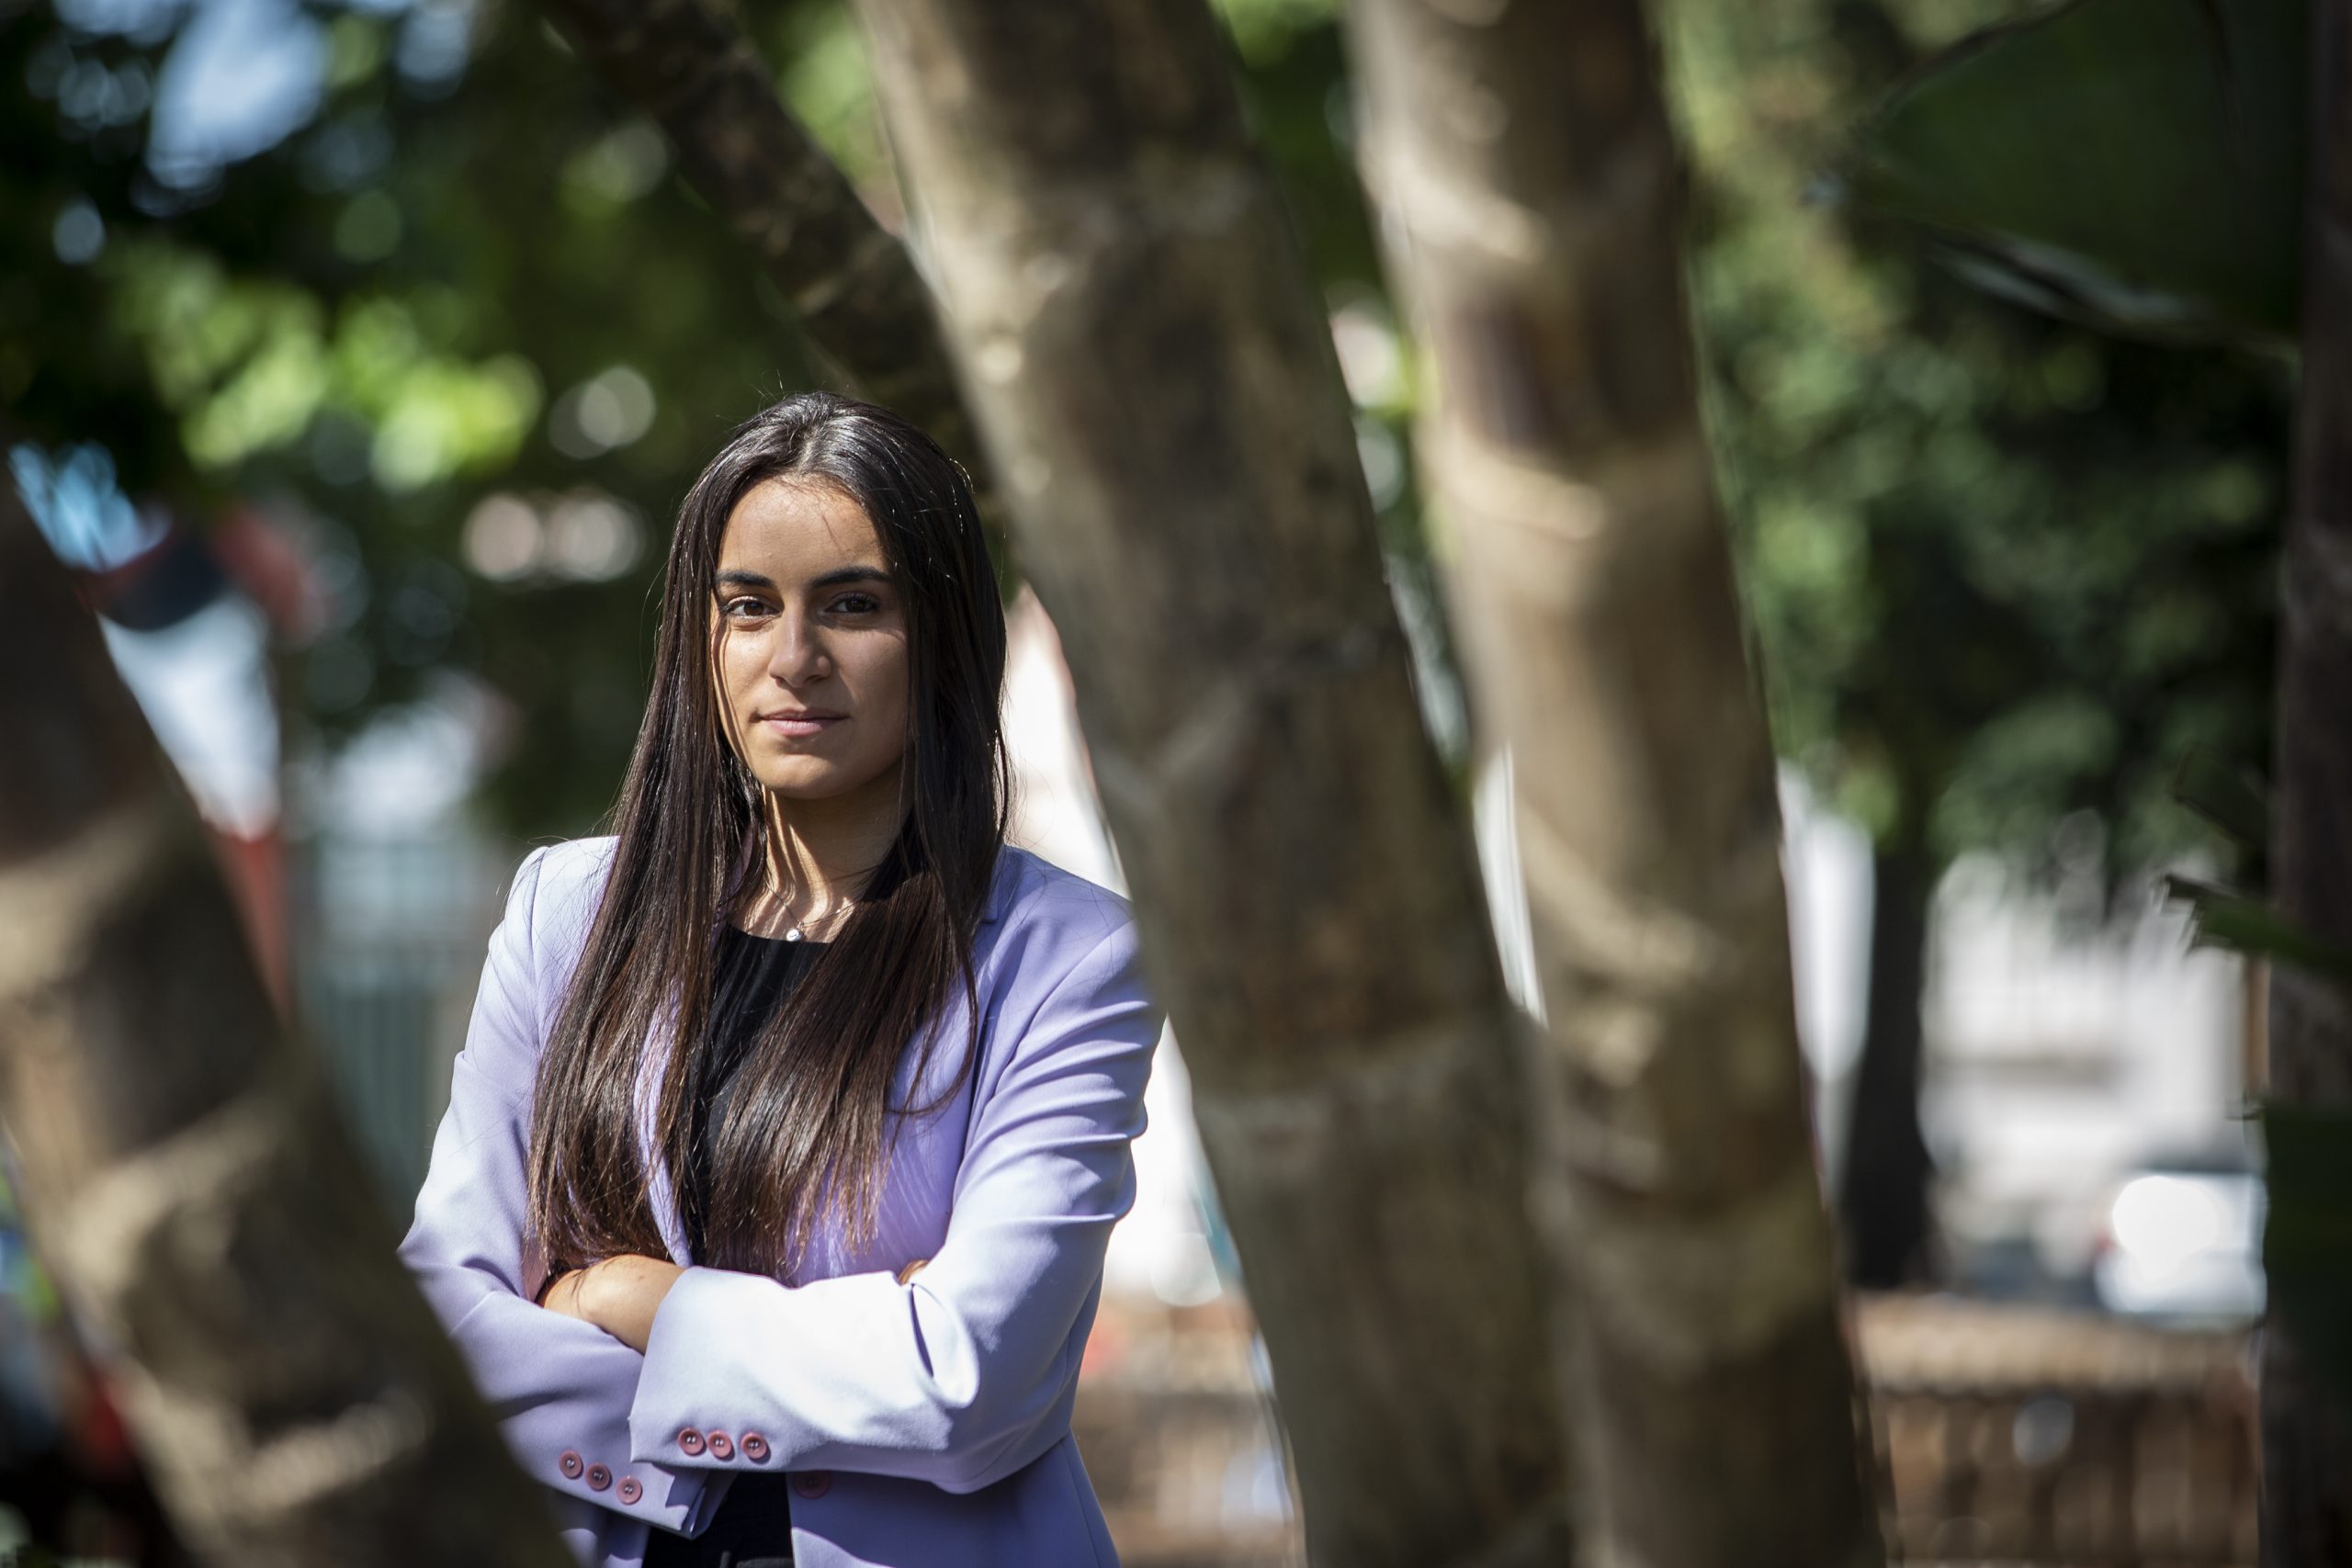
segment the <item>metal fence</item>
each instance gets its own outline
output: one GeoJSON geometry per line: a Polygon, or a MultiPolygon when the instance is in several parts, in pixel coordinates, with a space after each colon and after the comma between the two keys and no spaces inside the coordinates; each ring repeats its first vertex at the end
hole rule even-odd
{"type": "Polygon", "coordinates": [[[290,897],[295,987],[300,1022],[326,1063],[393,1217],[405,1225],[424,1172],[433,1131],[447,1101],[450,1063],[461,1046],[500,894],[521,855],[486,836],[457,831],[436,838],[377,840],[323,837],[300,848],[292,857],[290,897]]]}
{"type": "MultiPolygon", "coordinates": [[[[1909,1564],[2001,1563],[2006,1568],[2233,1568],[2255,1562],[2257,1487],[2249,1338],[2243,1333],[2168,1331],[2094,1314],[1935,1297],[1873,1297],[1854,1303],[1854,1337],[1870,1382],[1891,1556],[1909,1564]]],[[[1117,1325],[1118,1353],[1088,1359],[1074,1422],[1082,1453],[1130,1568],[1283,1568],[1305,1561],[1295,1525],[1250,1495],[1250,1481],[1274,1438],[1250,1358],[1250,1316],[1237,1303],[1187,1311],[1130,1310],[1117,1325]]]]}
{"type": "Polygon", "coordinates": [[[2256,1418],[2251,1337],[2244,1332],[2168,1330],[2091,1314],[1927,1297],[1864,1300],[1855,1315],[1861,1358],[1870,1373],[1881,1459],[1894,1483],[1889,1535],[1909,1562],[1995,1561],[2079,1568],[2231,1568],[2256,1561],[2257,1517],[2256,1418]]]}

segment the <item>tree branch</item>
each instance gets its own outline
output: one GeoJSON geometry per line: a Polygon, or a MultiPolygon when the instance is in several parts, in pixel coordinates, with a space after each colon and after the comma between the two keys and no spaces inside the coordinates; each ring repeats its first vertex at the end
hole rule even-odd
{"type": "Polygon", "coordinates": [[[514,1464],[453,1348],[397,1258],[390,1226],[312,1058],[283,1032],[189,805],[165,770],[86,613],[10,486],[0,486],[0,1102],[35,1243],[117,1387],[176,1525],[209,1562],[243,1568],[438,1564],[569,1568],[539,1494],[514,1464]]]}

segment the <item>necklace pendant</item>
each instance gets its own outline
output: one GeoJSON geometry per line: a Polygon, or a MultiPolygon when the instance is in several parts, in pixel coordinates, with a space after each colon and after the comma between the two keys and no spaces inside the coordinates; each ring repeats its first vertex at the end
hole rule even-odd
{"type": "Polygon", "coordinates": [[[790,942],[797,942],[803,939],[803,931],[796,926],[787,929],[784,935],[784,940],[790,942]]]}

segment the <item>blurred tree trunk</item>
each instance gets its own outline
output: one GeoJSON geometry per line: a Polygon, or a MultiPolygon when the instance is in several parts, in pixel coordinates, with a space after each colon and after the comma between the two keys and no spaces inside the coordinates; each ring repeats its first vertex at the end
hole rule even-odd
{"type": "MultiPolygon", "coordinates": [[[[2301,307],[2301,372],[2294,498],[2288,519],[2282,586],[2274,803],[2268,864],[2275,903],[2288,923],[2338,950],[2352,950],[2352,724],[2345,705],[2352,690],[2352,24],[2342,0],[2321,0],[2312,6],[2312,96],[2301,307]]],[[[2261,1388],[2264,1475],[2262,1561],[2266,1568],[2336,1568],[2352,1563],[2352,1422],[2308,1371],[2293,1337],[2273,1313],[2263,1335],[2261,1388]]],[[[2268,1014],[2271,1103],[2340,1112],[2352,1111],[2352,998],[2339,983],[2289,963],[2272,966],[2268,1014]]]]}
{"type": "Polygon", "coordinates": [[[1931,1276],[1930,1190],[1934,1169],[1919,1121],[1924,1036],[1922,1011],[1929,914],[1939,869],[1927,845],[1923,823],[1905,819],[1874,850],[1871,931],[1864,1031],[1840,1165],[1839,1201],[1848,1281],[1860,1289],[1886,1290],[1921,1283],[1931,1276]]]}
{"type": "Polygon", "coordinates": [[[290,1042],[261,984],[209,848],[110,665],[96,627],[7,484],[0,483],[0,1109],[35,1244],[108,1373],[182,1536],[210,1562],[244,1568],[440,1564],[570,1568],[540,1493],[513,1462],[455,1350],[396,1258],[394,1235],[312,1060],[290,1042]]]}
{"type": "Polygon", "coordinates": [[[933,260],[951,338],[1036,588],[1065,639],[1098,784],[1135,897],[1149,967],[1182,1036],[1200,1131],[1266,1340],[1315,1559],[1352,1565],[1561,1563],[1568,1552],[1566,1450],[1526,1207],[1518,1013],[1505,995],[1467,825],[1422,725],[1326,320],[1275,186],[1246,139],[1222,37],[1198,0],[860,0],[919,243],[933,260]]]}
{"type": "Polygon", "coordinates": [[[969,469],[983,515],[1001,540],[1001,507],[980,455],[923,283],[901,243],[876,221],[848,180],[778,97],[774,73],[729,19],[708,0],[544,0],[545,7],[613,89],[663,128],[689,183],[748,241],[813,345],[865,395],[915,422],[969,469]]]}
{"type": "Polygon", "coordinates": [[[1534,1103],[1537,1208],[1567,1329],[1583,1557],[1593,1563],[1819,1567],[1883,1561],[1841,1317],[1831,1227],[1812,1149],[1794,1020],[1774,765],[1700,418],[1677,228],[1683,175],[1638,0],[1555,5],[1363,0],[1351,9],[1362,153],[1434,373],[1419,441],[1451,547],[1447,591],[1467,651],[1484,739],[1511,747],[1518,823],[1548,1034],[1534,1103]]]}

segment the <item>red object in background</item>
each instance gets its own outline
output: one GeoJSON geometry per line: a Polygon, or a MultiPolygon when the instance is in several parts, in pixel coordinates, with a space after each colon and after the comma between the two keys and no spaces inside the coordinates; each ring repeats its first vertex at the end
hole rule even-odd
{"type": "Polygon", "coordinates": [[[297,537],[261,509],[239,502],[229,508],[207,537],[210,548],[231,579],[264,611],[282,642],[297,646],[310,642],[322,629],[329,606],[311,563],[297,537]]]}
{"type": "Polygon", "coordinates": [[[291,967],[286,896],[284,835],[277,827],[259,837],[246,839],[207,827],[207,830],[232,897],[266,989],[282,1018],[292,1018],[291,967]]]}
{"type": "MultiPolygon", "coordinates": [[[[259,507],[240,501],[231,504],[208,536],[208,542],[231,580],[265,612],[280,643],[301,646],[318,636],[329,612],[328,596],[299,536],[259,507]]],[[[213,839],[267,989],[283,1017],[292,1017],[291,971],[285,879],[285,850],[283,830],[274,826],[266,834],[250,838],[215,831],[213,839]]]]}
{"type": "Polygon", "coordinates": [[[1081,1380],[1102,1373],[1117,1366],[1127,1353],[1131,1335],[1114,1312],[1101,1312],[1093,1324],[1082,1351],[1080,1371],[1081,1380]]]}
{"type": "Polygon", "coordinates": [[[239,734],[267,749],[273,772],[277,742],[275,716],[257,721],[255,715],[274,711],[260,644],[252,647],[250,669],[212,688],[174,680],[190,670],[183,651],[139,653],[236,601],[254,606],[273,640],[300,643],[316,635],[327,613],[326,598],[298,536],[258,507],[233,502],[208,531],[187,527],[158,507],[154,514],[165,522],[153,545],[106,570],[79,573],[83,598],[119,633],[109,637],[119,666],[193,791],[266,987],[282,1016],[291,1016],[291,973],[282,833],[274,809],[237,808],[236,799],[253,797],[231,769],[225,807],[207,807],[205,784],[222,789],[219,746],[239,734]],[[188,728],[209,731],[209,741],[192,749],[203,776],[189,777],[188,728]]]}
{"type": "Polygon", "coordinates": [[[91,1377],[85,1386],[86,1401],[80,1412],[82,1419],[74,1434],[76,1455],[95,1475],[110,1480],[130,1476],[139,1469],[129,1432],[110,1387],[102,1373],[91,1377]]]}

